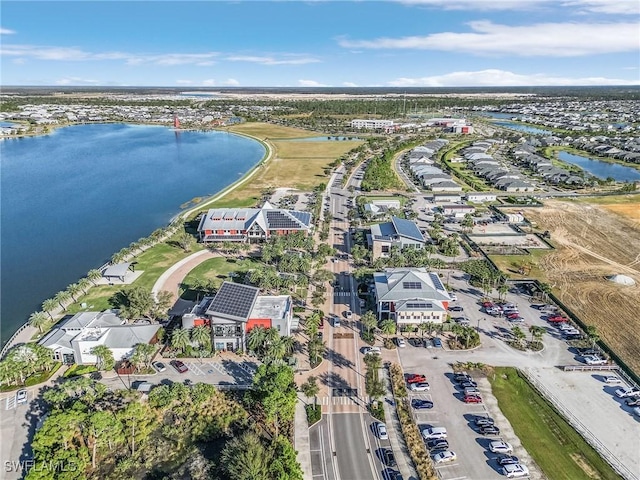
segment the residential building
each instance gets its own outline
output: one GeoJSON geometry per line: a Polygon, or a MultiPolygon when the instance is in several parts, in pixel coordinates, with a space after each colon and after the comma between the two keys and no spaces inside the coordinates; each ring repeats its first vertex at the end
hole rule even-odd
{"type": "Polygon", "coordinates": [[[395,125],[392,120],[368,119],[355,119],[351,121],[351,128],[356,129],[377,130],[389,128],[395,125]]]}
{"type": "Polygon", "coordinates": [[[127,324],[125,320],[118,316],[118,310],[109,310],[102,312],[80,312],[62,323],[47,334],[39,343],[52,350],[53,358],[66,364],[76,363],[81,365],[95,364],[98,358],[90,352],[93,348],[99,345],[105,345],[110,349],[116,361],[128,358],[133,352],[135,345],[142,343],[156,344],[157,340],[156,334],[160,328],[160,324],[152,324],[148,322],[143,324],[127,324]]]}
{"type": "Polygon", "coordinates": [[[210,209],[201,219],[197,230],[200,241],[205,243],[218,241],[251,242],[263,241],[274,235],[283,235],[298,232],[310,233],[312,229],[312,218],[311,213],[293,210],[276,209],[268,201],[260,208],[228,209],[224,208],[210,209]]]}
{"type": "Polygon", "coordinates": [[[379,320],[391,318],[399,325],[419,324],[428,322],[437,323],[444,323],[447,318],[447,309],[451,299],[438,275],[423,268],[389,268],[382,272],[374,273],[375,293],[379,320]]]}
{"type": "Polygon", "coordinates": [[[475,207],[471,205],[454,204],[452,205],[442,205],[440,208],[443,214],[449,216],[459,217],[463,217],[467,214],[473,214],[475,211],[475,207]]]}
{"type": "Polygon", "coordinates": [[[495,193],[475,192],[470,192],[466,194],[466,200],[470,202],[477,203],[489,202],[493,202],[497,200],[497,196],[495,193]]]}
{"type": "Polygon", "coordinates": [[[372,251],[372,258],[375,259],[383,257],[388,257],[393,246],[402,250],[408,248],[414,248],[419,249],[423,248],[426,243],[425,237],[417,226],[413,221],[403,219],[393,216],[390,222],[371,225],[371,233],[367,235],[368,244],[372,251]]]}

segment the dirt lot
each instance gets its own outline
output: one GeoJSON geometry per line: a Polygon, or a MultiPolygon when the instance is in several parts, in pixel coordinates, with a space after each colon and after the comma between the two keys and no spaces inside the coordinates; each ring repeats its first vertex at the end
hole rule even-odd
{"type": "Polygon", "coordinates": [[[554,293],[587,324],[596,326],[600,335],[635,372],[640,373],[640,330],[638,326],[638,312],[640,304],[640,203],[613,204],[560,201],[546,201],[544,208],[526,209],[525,216],[536,223],[541,230],[550,230],[551,242],[558,248],[544,256],[538,265],[546,274],[548,281],[554,288],[554,293]],[[605,277],[616,274],[624,274],[636,280],[636,286],[624,286],[608,281],[605,277]]]}

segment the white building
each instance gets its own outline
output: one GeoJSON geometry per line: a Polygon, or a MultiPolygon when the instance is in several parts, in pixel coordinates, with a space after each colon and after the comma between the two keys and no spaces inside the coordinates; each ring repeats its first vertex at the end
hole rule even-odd
{"type": "Polygon", "coordinates": [[[391,120],[383,120],[375,119],[371,120],[367,119],[355,119],[351,121],[351,128],[356,129],[362,129],[373,130],[390,128],[394,126],[394,122],[391,120]]]}

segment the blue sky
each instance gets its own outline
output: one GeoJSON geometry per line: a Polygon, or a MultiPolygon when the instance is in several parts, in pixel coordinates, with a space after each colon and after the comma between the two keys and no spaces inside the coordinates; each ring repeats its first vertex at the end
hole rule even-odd
{"type": "Polygon", "coordinates": [[[215,87],[226,86],[367,86],[427,87],[542,85],[607,85],[640,84],[640,0],[420,0],[335,2],[318,0],[304,2],[284,1],[185,2],[167,1],[82,1],[60,2],[3,1],[0,21],[1,85],[81,85],[215,87]]]}

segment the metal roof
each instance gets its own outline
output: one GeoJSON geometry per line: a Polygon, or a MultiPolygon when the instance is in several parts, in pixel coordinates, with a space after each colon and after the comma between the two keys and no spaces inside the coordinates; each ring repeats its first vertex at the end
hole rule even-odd
{"type": "Polygon", "coordinates": [[[429,302],[440,301],[450,301],[449,296],[441,282],[434,283],[434,274],[428,271],[424,268],[410,268],[404,269],[388,269],[383,272],[378,272],[374,273],[375,288],[377,301],[396,301],[413,299],[414,301],[418,299],[429,302]],[[420,284],[420,288],[414,288],[415,284],[420,284]],[[406,283],[411,288],[405,288],[406,283]]]}
{"type": "Polygon", "coordinates": [[[129,262],[117,263],[119,264],[112,265],[103,270],[102,275],[104,277],[124,277],[129,269],[129,266],[132,264],[129,262]]]}
{"type": "Polygon", "coordinates": [[[402,219],[398,217],[393,216],[391,219],[393,225],[398,235],[410,238],[419,241],[424,242],[425,240],[415,222],[408,220],[402,219]]]}

